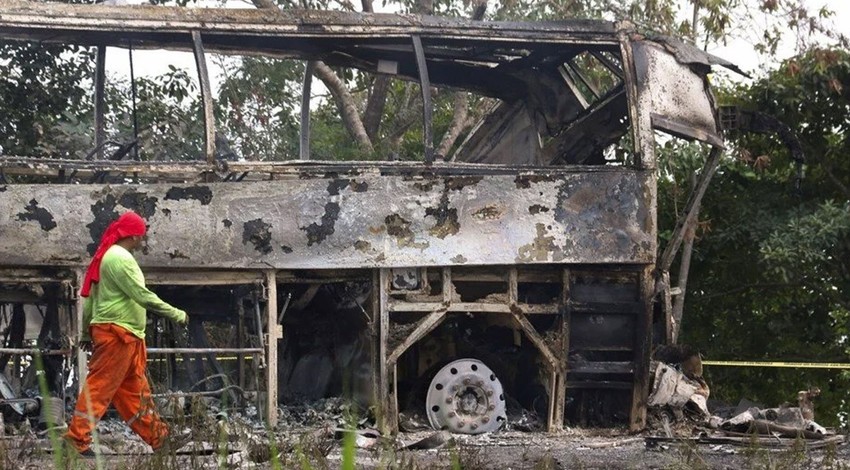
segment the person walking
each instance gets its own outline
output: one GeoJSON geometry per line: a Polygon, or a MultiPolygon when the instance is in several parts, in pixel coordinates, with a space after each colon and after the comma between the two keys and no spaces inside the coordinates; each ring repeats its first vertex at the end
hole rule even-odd
{"type": "Polygon", "coordinates": [[[132,211],[123,214],[108,226],[86,272],[80,295],[84,298],[82,347],[94,347],[88,365],[89,371],[76,403],[75,411],[64,439],[81,455],[93,456],[91,433],[97,421],[102,418],[111,403],[130,428],[155,450],[163,446],[169,434],[168,428],[155,410],[145,372],[147,355],[145,341],[146,310],[185,325],[189,319],[186,312],[170,305],[146,288],[143,274],[132,253],[140,247],[146,234],[146,221],[132,211]]]}

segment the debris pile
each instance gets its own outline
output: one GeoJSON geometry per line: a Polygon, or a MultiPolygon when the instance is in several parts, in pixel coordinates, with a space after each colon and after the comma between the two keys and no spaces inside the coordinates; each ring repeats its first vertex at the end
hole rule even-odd
{"type": "Polygon", "coordinates": [[[690,347],[674,345],[659,348],[654,355],[652,388],[648,400],[649,428],[659,433],[646,438],[647,447],[657,447],[663,443],[687,440],[705,444],[759,445],[767,447],[790,447],[801,439],[809,449],[844,442],[844,437],[814,422],[814,409],[812,401],[821,392],[816,388],[798,392],[798,407],[760,408],[744,399],[735,409],[709,411],[707,404],[710,390],[702,375],[702,365],[700,355],[690,347]]]}

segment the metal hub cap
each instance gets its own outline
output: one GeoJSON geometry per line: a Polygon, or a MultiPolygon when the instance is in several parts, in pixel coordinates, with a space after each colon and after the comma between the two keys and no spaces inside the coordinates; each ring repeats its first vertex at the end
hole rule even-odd
{"type": "Polygon", "coordinates": [[[446,429],[454,433],[477,434],[496,431],[506,422],[503,387],[490,368],[477,359],[459,359],[448,364],[436,374],[429,387],[426,400],[426,411],[431,425],[436,429],[446,429]]]}

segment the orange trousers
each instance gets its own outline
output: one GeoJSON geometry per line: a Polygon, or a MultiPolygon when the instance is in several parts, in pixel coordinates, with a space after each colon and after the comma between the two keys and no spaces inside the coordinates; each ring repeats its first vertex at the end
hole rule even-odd
{"type": "Polygon", "coordinates": [[[81,452],[89,448],[92,441],[91,433],[96,423],[106,411],[111,402],[123,420],[147,443],[155,449],[159,448],[168,434],[168,429],[155,410],[149,385],[145,373],[147,353],[144,341],[123,328],[114,324],[94,324],[89,327],[93,343],[93,353],[89,362],[89,372],[84,386],[77,400],[75,411],[65,438],[81,452]]]}

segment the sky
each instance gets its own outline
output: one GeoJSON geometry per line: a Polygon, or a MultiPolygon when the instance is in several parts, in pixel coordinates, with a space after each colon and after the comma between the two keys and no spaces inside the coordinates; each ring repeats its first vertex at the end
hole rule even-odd
{"type": "MultiPolygon", "coordinates": [[[[708,52],[726,59],[738,65],[744,70],[757,77],[761,68],[768,67],[794,55],[795,51],[793,41],[785,41],[777,52],[776,57],[770,58],[761,57],[753,48],[751,43],[742,39],[737,39],[726,45],[715,46],[708,48],[708,52]]],[[[156,76],[167,72],[170,65],[187,70],[191,77],[196,77],[196,70],[193,55],[187,52],[134,50],[134,71],[136,76],[156,76]]],[[[836,25],[850,24],[850,0],[805,0],[804,2],[813,12],[825,5],[836,14],[829,21],[836,25]]],[[[129,60],[128,51],[124,49],[109,48],[107,52],[107,73],[113,77],[129,77],[129,60]]],[[[208,64],[214,96],[218,94],[217,86],[221,81],[223,70],[208,57],[208,64]]],[[[227,4],[227,8],[254,8],[248,0],[230,0],[227,4]]],[[[117,0],[122,4],[144,4],[147,0],[117,0]]],[[[219,2],[206,0],[211,6],[218,6],[219,2]]],[[[377,1],[375,6],[380,10],[383,2],[377,1]]],[[[729,76],[733,79],[743,79],[736,76],[729,76]]],[[[752,2],[760,0],[745,0],[752,2]]],[[[765,23],[767,15],[763,16],[765,23]]],[[[201,0],[202,6],[205,0],[201,0]]]]}
{"type": "MultiPolygon", "coordinates": [[[[735,40],[724,46],[709,47],[707,51],[713,54],[726,59],[738,65],[747,72],[756,72],[764,66],[778,63],[795,55],[794,45],[793,41],[787,41],[782,44],[773,60],[765,64],[749,42],[744,40],[735,40]]],[[[804,4],[812,11],[816,11],[825,6],[834,12],[834,16],[827,21],[835,25],[850,24],[850,0],[805,0],[804,4]]],[[[843,28],[844,33],[849,32],[850,28],[843,28]]],[[[746,0],[752,2],[758,0],[746,0]]]]}

